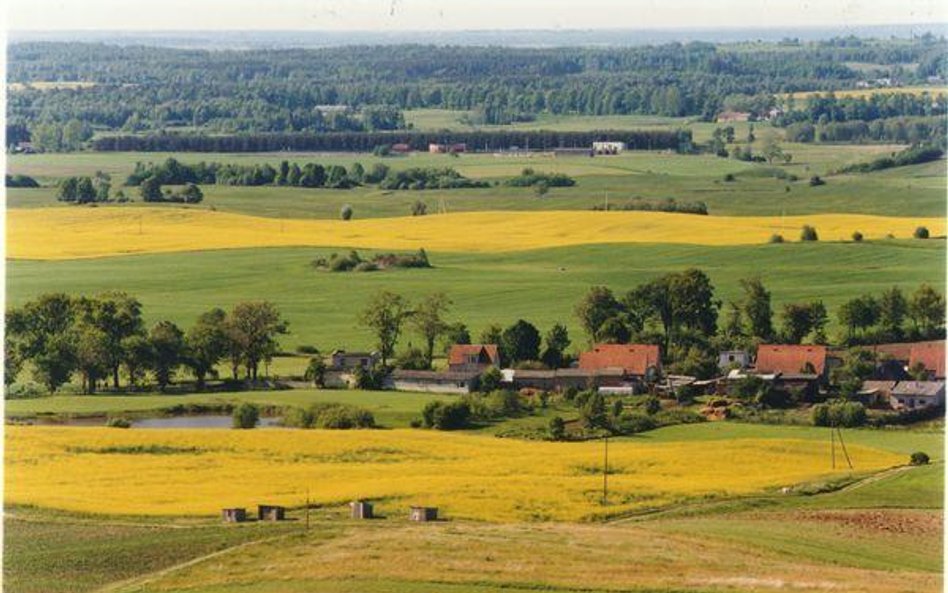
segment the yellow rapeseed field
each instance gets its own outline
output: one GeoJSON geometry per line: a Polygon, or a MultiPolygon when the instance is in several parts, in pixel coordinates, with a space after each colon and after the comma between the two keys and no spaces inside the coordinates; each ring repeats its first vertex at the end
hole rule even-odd
{"type": "Polygon", "coordinates": [[[855,229],[861,231],[867,239],[881,238],[889,234],[902,238],[910,237],[917,226],[926,225],[934,236],[944,235],[946,224],[943,218],[903,218],[848,214],[828,214],[780,217],[742,217],[708,216],[654,212],[547,211],[543,212],[475,212],[414,217],[355,220],[282,220],[197,209],[175,208],[59,208],[12,209],[7,212],[7,257],[29,259],[68,259],[130,254],[254,247],[298,246],[327,246],[446,251],[494,252],[601,243],[683,243],[707,245],[764,244],[774,232],[782,234],[789,240],[796,240],[804,223],[816,227],[822,240],[848,240],[855,229]]]}
{"type": "MultiPolygon", "coordinates": [[[[104,428],[8,426],[6,431],[5,502],[88,512],[157,515],[212,515],[224,507],[269,503],[300,506],[308,492],[315,503],[337,504],[361,497],[383,501],[382,507],[397,510],[411,504],[437,505],[449,517],[494,521],[581,520],[608,513],[666,505],[677,501],[752,493],[811,480],[830,473],[827,443],[786,439],[737,439],[728,441],[653,443],[625,439],[610,444],[610,506],[600,506],[603,444],[533,442],[416,430],[328,431],[277,429],[243,431],[221,430],[123,430],[104,428]]],[[[848,449],[858,470],[865,471],[897,465],[903,461],[901,455],[853,445],[848,449]]]]}

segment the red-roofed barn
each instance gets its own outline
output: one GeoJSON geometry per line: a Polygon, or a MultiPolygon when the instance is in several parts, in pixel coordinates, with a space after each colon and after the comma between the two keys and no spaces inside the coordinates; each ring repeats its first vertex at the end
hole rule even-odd
{"type": "Polygon", "coordinates": [[[945,379],[945,358],[946,354],[944,341],[932,341],[930,342],[920,342],[912,344],[909,359],[909,369],[921,363],[934,379],[945,379]]]}
{"type": "Polygon", "coordinates": [[[648,372],[649,368],[654,368],[657,373],[661,373],[661,364],[660,347],[656,345],[638,344],[597,344],[591,351],[580,353],[579,368],[585,370],[600,370],[612,368],[621,368],[627,375],[641,377],[645,377],[648,372]]]}
{"type": "Polygon", "coordinates": [[[772,345],[762,344],[758,347],[755,371],[761,374],[776,374],[791,375],[808,374],[824,376],[827,369],[827,347],[819,345],[772,345]]]}

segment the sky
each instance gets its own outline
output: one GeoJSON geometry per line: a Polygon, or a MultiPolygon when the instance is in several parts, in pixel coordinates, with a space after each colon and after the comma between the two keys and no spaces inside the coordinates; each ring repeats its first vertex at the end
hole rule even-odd
{"type": "Polygon", "coordinates": [[[6,29],[25,31],[86,30],[229,30],[374,31],[542,29],[567,29],[740,28],[945,23],[948,19],[947,0],[462,0],[6,0],[6,29]]]}

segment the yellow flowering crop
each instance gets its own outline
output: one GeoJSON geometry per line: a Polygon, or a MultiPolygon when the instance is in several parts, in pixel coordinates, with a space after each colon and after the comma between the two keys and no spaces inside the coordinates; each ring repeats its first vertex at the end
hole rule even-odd
{"type": "Polygon", "coordinates": [[[871,240],[889,234],[908,239],[918,225],[927,226],[933,236],[945,235],[946,222],[941,218],[904,218],[849,214],[825,214],[787,217],[748,217],[704,216],[657,212],[546,211],[542,212],[473,212],[414,217],[353,220],[283,220],[196,209],[103,207],[99,208],[56,208],[12,209],[7,212],[7,257],[30,259],[65,259],[129,254],[252,247],[298,246],[327,246],[393,249],[416,249],[421,247],[434,251],[494,252],[601,243],[680,243],[710,245],[763,244],[775,233],[783,234],[787,240],[796,240],[804,223],[816,227],[822,240],[848,240],[855,229],[871,240]]]}
{"type": "MultiPolygon", "coordinates": [[[[498,521],[541,520],[580,520],[602,514],[659,506],[696,497],[740,495],[798,483],[830,474],[827,443],[787,439],[738,439],[726,441],[653,443],[629,439],[610,443],[610,506],[600,506],[603,445],[599,442],[573,443],[529,442],[472,435],[415,430],[330,431],[278,429],[238,430],[125,430],[103,428],[7,426],[6,437],[6,502],[90,512],[156,515],[212,515],[224,507],[269,503],[299,506],[308,492],[315,503],[340,504],[358,497],[383,501],[383,507],[399,512],[410,504],[438,505],[448,517],[498,521]]],[[[904,461],[899,455],[870,448],[850,445],[849,451],[858,471],[886,468],[904,461]]]]}

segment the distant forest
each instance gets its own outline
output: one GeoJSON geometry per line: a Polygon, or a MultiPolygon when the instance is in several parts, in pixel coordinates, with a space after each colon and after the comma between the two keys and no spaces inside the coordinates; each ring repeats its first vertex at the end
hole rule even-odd
{"type": "MultiPolygon", "coordinates": [[[[618,48],[537,48],[429,46],[356,46],[319,49],[243,50],[214,51],[80,43],[29,42],[10,45],[8,52],[8,82],[78,81],[95,84],[81,88],[19,88],[8,95],[8,130],[12,139],[31,138],[54,149],[69,150],[88,140],[97,131],[144,133],[174,130],[204,134],[374,132],[406,128],[402,109],[433,108],[473,111],[476,122],[501,124],[532,119],[540,113],[597,115],[626,114],[689,116],[711,120],[722,110],[752,105],[757,111],[774,105],[776,93],[849,89],[869,76],[865,65],[902,84],[923,83],[930,77],[948,78],[948,42],[928,35],[910,40],[862,40],[852,37],[804,43],[791,39],[778,43],[717,45],[701,42],[618,48]]],[[[887,101],[883,104],[822,105],[817,109],[801,110],[786,124],[880,117],[940,115],[945,107],[932,109],[932,101],[887,101]]]]}

